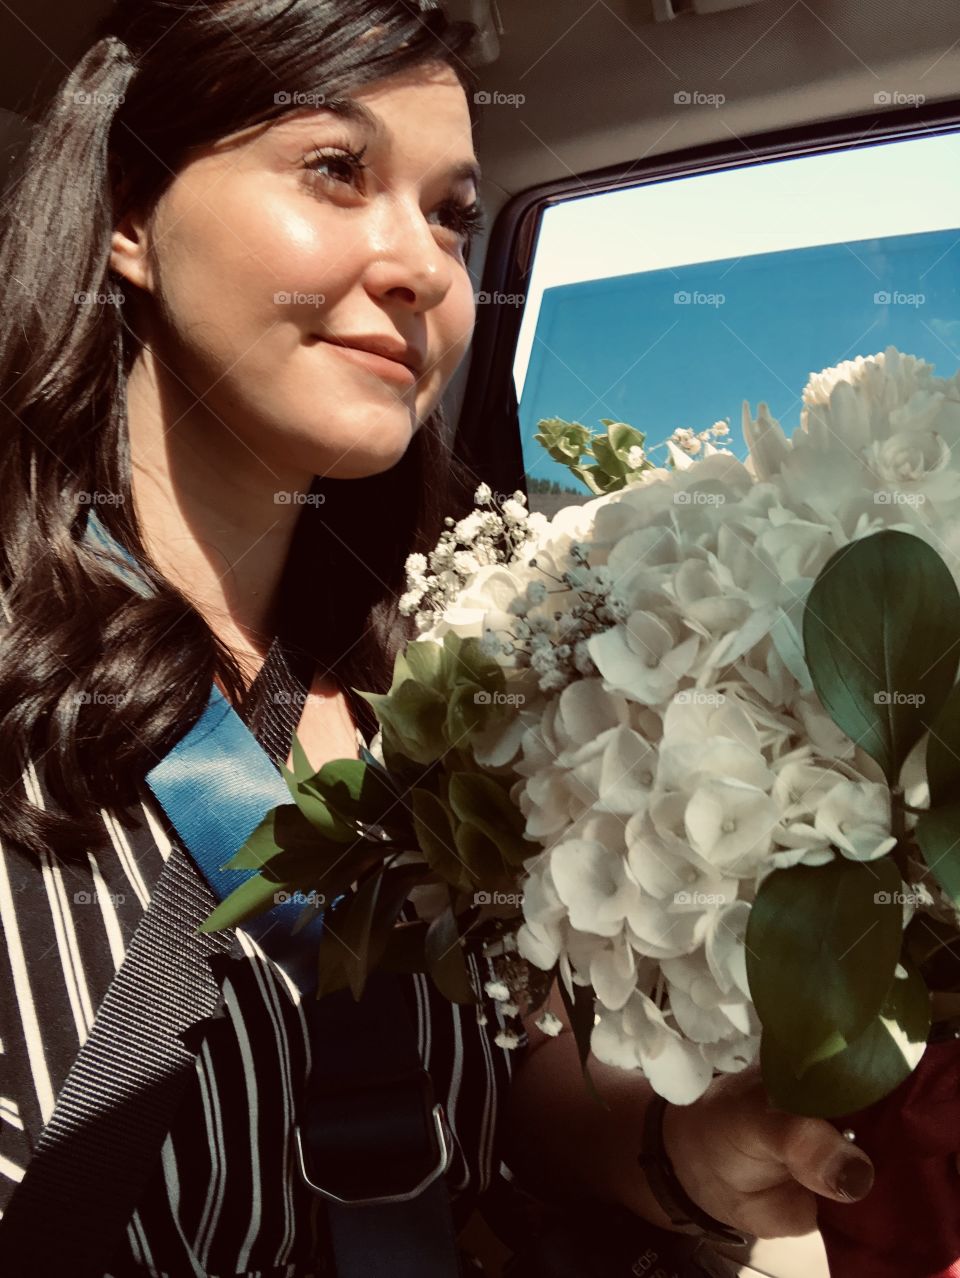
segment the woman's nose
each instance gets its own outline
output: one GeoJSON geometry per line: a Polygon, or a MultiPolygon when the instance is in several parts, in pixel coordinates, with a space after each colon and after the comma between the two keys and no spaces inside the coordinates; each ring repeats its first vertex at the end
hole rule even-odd
{"type": "Polygon", "coordinates": [[[441,303],[451,286],[453,262],[450,249],[438,241],[436,229],[419,209],[399,208],[395,206],[389,219],[384,219],[377,228],[372,243],[373,258],[367,273],[367,287],[380,295],[401,294],[412,309],[425,312],[441,303]]]}

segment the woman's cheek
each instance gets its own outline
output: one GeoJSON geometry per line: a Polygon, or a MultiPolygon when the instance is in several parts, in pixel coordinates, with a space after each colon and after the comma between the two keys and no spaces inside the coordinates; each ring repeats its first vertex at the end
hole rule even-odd
{"type": "Polygon", "coordinates": [[[309,203],[306,196],[292,197],[286,193],[272,197],[260,188],[245,191],[242,201],[230,208],[230,224],[236,228],[234,263],[234,267],[252,289],[255,285],[271,300],[275,294],[300,293],[328,297],[331,302],[342,292],[351,268],[349,253],[345,253],[342,239],[316,206],[309,203]]]}
{"type": "Polygon", "coordinates": [[[476,322],[476,302],[472,281],[464,269],[463,278],[449,299],[450,306],[443,349],[449,352],[451,367],[451,375],[466,354],[473,336],[476,322]]]}

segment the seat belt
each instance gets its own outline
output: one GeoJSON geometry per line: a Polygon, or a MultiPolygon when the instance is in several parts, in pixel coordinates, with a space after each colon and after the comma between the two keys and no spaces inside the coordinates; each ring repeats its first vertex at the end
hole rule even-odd
{"type": "MultiPolygon", "coordinates": [[[[428,1073],[421,1066],[415,1033],[397,973],[372,972],[359,1004],[347,989],[317,999],[318,947],[326,913],[320,910],[296,935],[292,933],[304,906],[294,897],[241,925],[299,989],[311,1044],[310,1076],[295,1130],[298,1165],[305,1184],[325,1200],[338,1278],[457,1278],[461,1274],[448,1187],[443,1174],[452,1158],[451,1138],[428,1073]]],[[[190,731],[147,775],[147,782],[219,901],[257,871],[221,869],[272,807],[293,801],[285,782],[222,693],[214,686],[205,712],[190,731]]]]}
{"type": "MultiPolygon", "coordinates": [[[[452,1160],[452,1139],[428,1073],[422,1066],[415,1032],[398,975],[379,971],[369,975],[360,1004],[345,989],[317,1000],[318,948],[324,925],[324,910],[293,935],[303,907],[294,898],[242,925],[299,990],[311,1049],[311,1068],[295,1131],[299,1171],[306,1185],[325,1200],[338,1278],[460,1278],[461,1269],[448,1186],[443,1175],[452,1160]]],[[[214,684],[204,714],[147,776],[147,782],[219,902],[257,871],[221,869],[273,807],[293,801],[286,782],[236,711],[214,684]]],[[[136,559],[113,537],[93,511],[87,522],[90,534],[125,562],[116,568],[136,583],[136,559]]]]}

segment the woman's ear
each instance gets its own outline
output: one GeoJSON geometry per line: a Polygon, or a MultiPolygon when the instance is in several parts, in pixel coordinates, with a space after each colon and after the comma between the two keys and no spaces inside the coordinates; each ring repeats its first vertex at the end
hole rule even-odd
{"type": "Polygon", "coordinates": [[[110,269],[137,287],[149,292],[153,286],[149,247],[149,222],[139,214],[127,213],[114,230],[111,240],[110,269]]]}

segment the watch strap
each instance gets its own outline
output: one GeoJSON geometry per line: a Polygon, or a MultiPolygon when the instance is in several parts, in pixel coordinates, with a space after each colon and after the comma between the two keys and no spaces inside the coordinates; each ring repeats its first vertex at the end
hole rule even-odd
{"type": "Polygon", "coordinates": [[[663,1120],[668,1102],[661,1095],[654,1095],[648,1104],[645,1115],[642,1150],[637,1160],[645,1175],[650,1191],[673,1225],[679,1227],[694,1227],[703,1236],[713,1241],[738,1246],[745,1245],[749,1240],[747,1236],[713,1217],[691,1199],[680,1182],[666,1148],[663,1129],[663,1120]]]}

